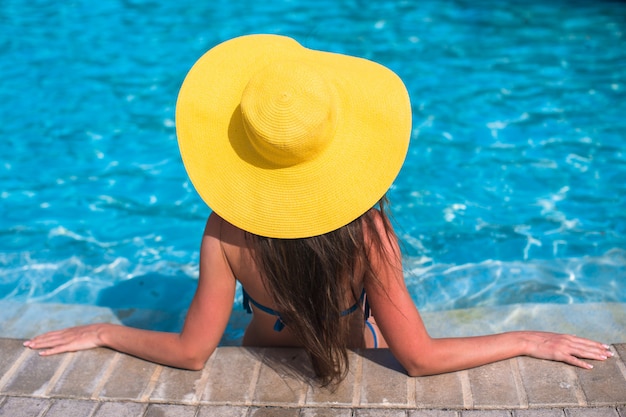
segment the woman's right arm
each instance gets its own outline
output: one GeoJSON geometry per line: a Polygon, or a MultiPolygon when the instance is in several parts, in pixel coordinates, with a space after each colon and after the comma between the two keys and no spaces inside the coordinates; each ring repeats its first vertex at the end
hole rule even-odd
{"type": "Polygon", "coordinates": [[[524,331],[474,337],[452,338],[431,338],[405,285],[402,269],[400,252],[396,239],[387,239],[381,219],[377,225],[383,244],[382,252],[371,251],[370,255],[373,266],[378,276],[378,281],[370,280],[365,282],[368,299],[377,324],[394,355],[411,376],[431,375],[466,369],[522,355],[558,361],[589,369],[591,365],[581,359],[604,360],[612,356],[606,345],[579,337],[553,333],[524,331]]]}
{"type": "Polygon", "coordinates": [[[42,334],[24,343],[26,347],[39,350],[42,356],[87,349],[100,346],[107,347],[157,363],[187,369],[201,369],[218,344],[227,324],[232,308],[235,290],[235,280],[223,254],[220,242],[220,228],[222,220],[212,213],[207,222],[200,251],[200,273],[197,290],[188,310],[181,334],[146,330],[105,323],[74,327],[42,334]]]}

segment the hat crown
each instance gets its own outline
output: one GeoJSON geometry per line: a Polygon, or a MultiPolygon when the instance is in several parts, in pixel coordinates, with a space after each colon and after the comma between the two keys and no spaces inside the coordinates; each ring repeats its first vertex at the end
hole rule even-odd
{"type": "Polygon", "coordinates": [[[251,77],[242,94],[241,105],[242,118],[247,137],[255,151],[267,161],[281,167],[291,166],[313,160],[324,151],[332,140],[335,129],[337,114],[337,105],[332,85],[324,79],[323,74],[301,62],[284,61],[274,63],[264,68],[251,77]]]}

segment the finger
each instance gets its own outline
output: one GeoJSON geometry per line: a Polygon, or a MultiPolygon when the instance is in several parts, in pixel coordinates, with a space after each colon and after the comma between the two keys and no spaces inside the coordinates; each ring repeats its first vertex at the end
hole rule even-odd
{"type": "Polygon", "coordinates": [[[59,344],[62,339],[57,336],[51,337],[50,335],[45,337],[38,337],[24,343],[24,345],[30,348],[34,349],[38,349],[49,348],[59,344]]]}
{"type": "Polygon", "coordinates": [[[597,342],[581,341],[580,340],[572,343],[572,345],[577,347],[578,349],[596,352],[605,352],[605,353],[610,351],[608,347],[607,346],[597,342]]]}
{"type": "Polygon", "coordinates": [[[49,356],[58,354],[63,353],[76,351],[69,346],[65,345],[61,345],[48,349],[44,349],[39,351],[38,354],[41,356],[49,356]]]}
{"type": "Polygon", "coordinates": [[[595,348],[603,350],[609,350],[611,346],[599,342],[584,338],[574,336],[573,335],[571,340],[578,344],[582,344],[583,345],[591,348],[595,348]]]}
{"type": "Polygon", "coordinates": [[[572,343],[571,348],[571,353],[576,356],[580,358],[594,359],[599,360],[605,360],[614,355],[606,345],[599,344],[593,343],[595,344],[583,343],[578,342],[576,343],[572,343]]]}
{"type": "Polygon", "coordinates": [[[48,340],[56,334],[58,332],[49,332],[51,333],[46,333],[39,335],[36,336],[25,342],[24,341],[24,345],[31,345],[39,343],[43,341],[48,340]]]}
{"type": "Polygon", "coordinates": [[[574,356],[570,356],[567,360],[564,361],[565,363],[585,369],[593,369],[593,365],[582,360],[574,356]]]}
{"type": "Polygon", "coordinates": [[[603,361],[613,356],[613,354],[611,351],[594,349],[592,350],[586,349],[588,350],[581,350],[573,352],[573,355],[579,358],[591,359],[603,361]]]}

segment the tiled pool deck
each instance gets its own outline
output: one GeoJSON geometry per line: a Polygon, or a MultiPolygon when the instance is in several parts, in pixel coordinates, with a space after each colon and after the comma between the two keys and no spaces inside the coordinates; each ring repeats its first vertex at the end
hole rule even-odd
{"type": "Polygon", "coordinates": [[[465,371],[430,377],[408,378],[387,350],[365,350],[351,353],[351,368],[347,379],[333,392],[311,385],[303,351],[296,349],[253,349],[237,347],[219,347],[202,371],[185,371],[157,365],[106,349],[98,349],[44,358],[23,347],[20,339],[0,338],[0,417],[164,417],[250,416],[305,417],[317,416],[348,417],[410,417],[525,416],[556,417],[597,416],[626,417],[626,343],[611,346],[615,357],[603,362],[596,362],[593,370],[584,370],[557,363],[521,357],[465,371]]]}

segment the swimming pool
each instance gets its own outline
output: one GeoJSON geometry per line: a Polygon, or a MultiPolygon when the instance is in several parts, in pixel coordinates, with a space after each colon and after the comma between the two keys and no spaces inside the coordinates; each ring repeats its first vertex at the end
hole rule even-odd
{"type": "MultiPolygon", "coordinates": [[[[34,2],[6,1],[0,11],[0,138],[0,234],[0,300],[23,303],[89,304],[118,310],[137,309],[183,313],[194,291],[200,235],[209,210],[192,190],[179,159],[174,126],[174,107],[178,88],[188,69],[203,52],[224,39],[243,34],[264,32],[291,35],[306,46],[367,57],[393,68],[406,82],[413,102],[414,128],[407,162],[388,196],[404,248],[407,281],[417,305],[425,311],[530,303],[569,303],[626,302],[626,3],[607,1],[453,1],[291,1],[169,2],[127,1],[59,3],[49,0],[34,2]]],[[[156,324],[166,330],[180,325],[176,320],[156,324]]]]}

